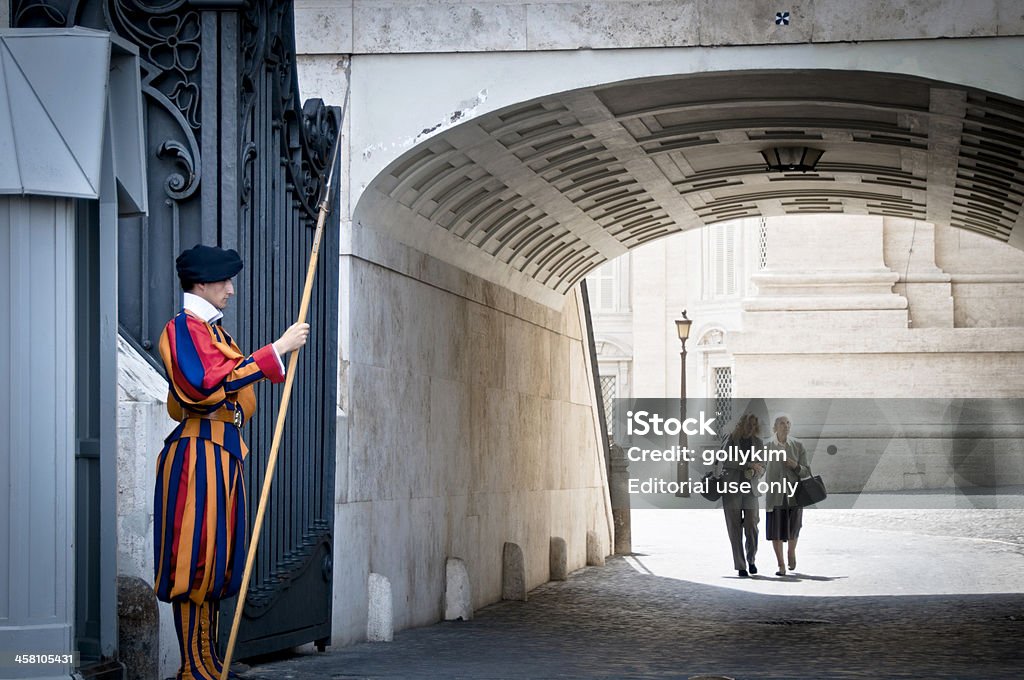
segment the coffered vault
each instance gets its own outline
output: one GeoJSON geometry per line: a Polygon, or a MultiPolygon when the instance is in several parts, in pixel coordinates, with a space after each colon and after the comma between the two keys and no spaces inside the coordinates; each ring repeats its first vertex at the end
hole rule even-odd
{"type": "Polygon", "coordinates": [[[896,216],[955,226],[1021,247],[1024,242],[1024,106],[1020,101],[986,92],[911,76],[869,72],[795,69],[698,74],[627,81],[548,96],[494,111],[440,133],[394,161],[366,188],[354,220],[369,219],[402,240],[464,267],[471,258],[517,278],[525,276],[559,298],[596,266],[646,242],[677,232],[740,217],[819,213],[896,216]],[[825,152],[813,172],[767,171],[761,150],[782,146],[805,146],[825,152]]]}

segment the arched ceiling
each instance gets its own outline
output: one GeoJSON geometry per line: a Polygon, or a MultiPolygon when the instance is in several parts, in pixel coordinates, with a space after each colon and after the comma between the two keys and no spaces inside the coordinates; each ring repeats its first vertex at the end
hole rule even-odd
{"type": "Polygon", "coordinates": [[[369,185],[357,209],[356,221],[386,222],[389,233],[438,257],[462,266],[475,257],[475,270],[526,278],[562,295],[594,267],[637,246],[672,233],[735,218],[813,213],[840,213],[904,217],[968,229],[1005,242],[1024,243],[1024,104],[982,92],[904,76],[850,71],[796,70],[693,75],[613,84],[594,89],[568,92],[490,113],[441,133],[395,161],[369,185]],[[825,151],[813,172],[768,172],[760,151],[778,146],[804,146],[825,151]]]}

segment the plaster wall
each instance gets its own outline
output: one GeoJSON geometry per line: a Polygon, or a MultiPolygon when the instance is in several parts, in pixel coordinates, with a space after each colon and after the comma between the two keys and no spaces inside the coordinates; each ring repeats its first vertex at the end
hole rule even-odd
{"type": "MultiPolygon", "coordinates": [[[[570,571],[586,565],[586,532],[596,530],[607,550],[612,544],[612,525],[594,401],[594,389],[578,292],[568,297],[560,311],[541,305],[389,240],[374,229],[351,224],[343,214],[341,270],[342,281],[335,522],[334,644],[366,639],[367,579],[371,571],[391,579],[396,629],[435,622],[442,616],[446,558],[459,556],[466,562],[472,583],[474,608],[496,601],[501,595],[501,551],[505,541],[517,542],[525,552],[527,589],[548,581],[550,537],[559,536],[567,541],[570,571]]],[[[118,572],[152,581],[152,486],[157,454],[173,424],[165,415],[165,381],[123,341],[119,346],[118,572]]],[[[333,58],[305,63],[308,72],[321,79],[323,96],[343,95],[347,61],[333,58]]],[[[169,608],[161,606],[161,672],[170,675],[176,669],[177,655],[169,608]]],[[[349,186],[343,186],[342,203],[349,205],[349,186]]]]}
{"type": "Polygon", "coordinates": [[[395,630],[434,622],[442,618],[446,559],[454,556],[466,562],[472,586],[473,608],[501,599],[502,547],[507,540],[521,545],[525,556],[527,590],[549,580],[549,541],[555,535],[567,540],[570,570],[586,565],[586,531],[594,529],[609,548],[612,536],[603,457],[598,438],[593,386],[578,295],[570,295],[559,312],[533,302],[392,241],[362,224],[350,229],[352,252],[343,255],[343,388],[337,485],[334,626],[335,644],[365,639],[367,610],[366,585],[369,572],[385,575],[392,583],[395,630]]]}
{"type": "MultiPolygon", "coordinates": [[[[678,390],[679,379],[671,380],[663,367],[671,364],[670,355],[674,354],[678,365],[678,340],[674,336],[674,325],[666,320],[667,301],[661,297],[639,294],[633,299],[634,339],[634,355],[637,359],[633,376],[634,384],[657,394],[678,390]],[[642,328],[635,328],[638,322],[642,328]]],[[[640,248],[633,255],[633,284],[638,292],[656,290],[665,286],[670,270],[675,269],[663,249],[653,250],[640,248]]]]}

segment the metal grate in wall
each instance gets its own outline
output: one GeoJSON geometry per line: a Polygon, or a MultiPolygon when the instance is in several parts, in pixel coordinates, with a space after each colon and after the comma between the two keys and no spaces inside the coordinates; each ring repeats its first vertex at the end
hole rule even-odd
{"type": "Polygon", "coordinates": [[[713,390],[716,411],[719,415],[719,422],[730,423],[732,419],[732,411],[733,379],[731,367],[715,367],[713,370],[713,390]]]}
{"type": "Polygon", "coordinates": [[[758,251],[757,270],[763,270],[767,267],[768,245],[768,240],[766,219],[760,218],[758,228],[758,236],[757,243],[758,251]]]}
{"type": "Polygon", "coordinates": [[[614,400],[617,396],[617,376],[600,376],[600,386],[602,398],[602,402],[605,414],[608,432],[609,437],[614,436],[614,425],[613,408],[614,400]]]}

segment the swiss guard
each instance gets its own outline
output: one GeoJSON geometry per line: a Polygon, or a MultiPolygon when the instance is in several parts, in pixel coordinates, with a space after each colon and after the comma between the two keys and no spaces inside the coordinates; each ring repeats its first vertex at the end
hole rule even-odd
{"type": "Polygon", "coordinates": [[[164,328],[158,345],[169,383],[167,406],[170,417],[180,423],[166,439],[157,463],[154,509],[154,550],[155,588],[158,599],[171,603],[181,659],[177,680],[219,680],[223,668],[213,640],[220,600],[236,595],[240,590],[246,555],[247,521],[243,463],[248,451],[239,431],[256,410],[254,383],[265,378],[276,384],[285,378],[283,356],[307,343],[309,324],[293,324],[279,339],[246,356],[219,322],[234,292],[232,280],[244,266],[237,251],[198,245],[181,253],[175,262],[183,293],[183,308],[164,328]]]}

